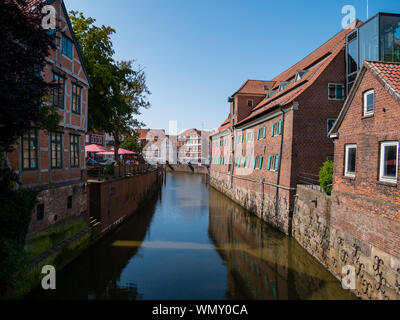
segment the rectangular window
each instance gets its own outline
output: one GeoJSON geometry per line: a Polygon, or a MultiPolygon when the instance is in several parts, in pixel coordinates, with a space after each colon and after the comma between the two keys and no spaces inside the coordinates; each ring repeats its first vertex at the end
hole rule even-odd
{"type": "Polygon", "coordinates": [[[70,135],[70,167],[73,168],[78,168],[79,166],[79,153],[80,155],[79,148],[79,140],[80,136],[76,135],[70,135]]]}
{"type": "Polygon", "coordinates": [[[73,83],[72,86],[72,105],[71,109],[73,113],[80,114],[81,112],[81,98],[82,88],[79,86],[73,83]]]}
{"type": "Polygon", "coordinates": [[[327,122],[327,132],[329,133],[333,127],[336,121],[336,119],[328,119],[327,122]]]}
{"type": "Polygon", "coordinates": [[[262,169],[263,161],[263,156],[260,156],[259,159],[259,167],[257,168],[262,169]]]}
{"type": "Polygon", "coordinates": [[[38,204],[36,210],[36,215],[37,221],[39,221],[43,220],[44,216],[44,204],[38,204]]]}
{"type": "Polygon", "coordinates": [[[364,116],[373,115],[374,113],[374,90],[370,90],[366,92],[365,91],[363,100],[364,110],[364,116]]]}
{"type": "Polygon", "coordinates": [[[34,170],[38,169],[38,147],[37,145],[38,141],[37,130],[33,129],[27,132],[22,138],[22,155],[23,169],[26,170],[34,170]]]}
{"type": "Polygon", "coordinates": [[[262,136],[264,140],[266,137],[266,128],[264,125],[263,130],[262,136]]]}
{"type": "Polygon", "coordinates": [[[345,176],[351,177],[355,177],[356,171],[356,160],[357,146],[354,144],[350,145],[346,145],[345,148],[345,176]]]}
{"type": "Polygon", "coordinates": [[[381,145],[380,168],[380,181],[395,183],[397,183],[398,173],[398,160],[399,142],[383,142],[381,145]]]}
{"type": "Polygon", "coordinates": [[[67,209],[72,209],[72,203],[73,197],[71,196],[70,195],[67,199],[67,209]]]}
{"type": "Polygon", "coordinates": [[[56,74],[53,74],[53,84],[56,86],[52,90],[51,100],[52,104],[62,109],[64,108],[64,98],[65,84],[65,80],[63,77],[56,74]]]}
{"type": "Polygon", "coordinates": [[[52,133],[50,134],[51,144],[51,165],[52,169],[58,169],[62,168],[62,154],[63,156],[62,149],[62,142],[63,134],[61,133],[52,133]]]}
{"type": "Polygon", "coordinates": [[[344,98],[344,85],[342,84],[329,84],[328,87],[328,96],[329,100],[343,100],[344,98]]]}
{"type": "Polygon", "coordinates": [[[73,42],[67,37],[63,34],[62,37],[62,53],[69,58],[72,59],[73,55],[73,42]]]}
{"type": "Polygon", "coordinates": [[[253,100],[248,100],[248,107],[252,107],[253,105],[253,100]]]}

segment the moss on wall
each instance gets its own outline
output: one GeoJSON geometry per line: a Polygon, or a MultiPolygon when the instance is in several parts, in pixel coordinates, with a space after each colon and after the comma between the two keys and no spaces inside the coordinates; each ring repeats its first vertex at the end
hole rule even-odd
{"type": "Polygon", "coordinates": [[[88,226],[88,223],[85,215],[80,217],[75,217],[61,222],[35,235],[27,240],[25,248],[28,254],[28,257],[30,260],[52,248],[64,240],[78,232],[88,226]]]}

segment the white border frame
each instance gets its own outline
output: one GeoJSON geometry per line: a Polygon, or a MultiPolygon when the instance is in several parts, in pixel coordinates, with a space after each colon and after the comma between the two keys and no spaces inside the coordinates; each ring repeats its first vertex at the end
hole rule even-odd
{"type": "Polygon", "coordinates": [[[386,142],[381,142],[380,147],[380,162],[379,177],[379,181],[391,183],[395,183],[397,184],[398,179],[399,159],[399,142],[397,141],[384,141],[386,142]],[[383,165],[384,159],[384,151],[386,146],[396,146],[397,150],[396,155],[396,176],[395,178],[385,177],[383,173],[384,171],[384,163],[383,165]]]}
{"type": "Polygon", "coordinates": [[[344,175],[347,177],[355,178],[357,170],[357,145],[355,144],[349,144],[345,145],[345,162],[344,166],[345,170],[344,171],[344,175]],[[354,173],[348,171],[348,153],[349,149],[353,149],[354,147],[356,150],[356,160],[355,171],[354,173]]]}

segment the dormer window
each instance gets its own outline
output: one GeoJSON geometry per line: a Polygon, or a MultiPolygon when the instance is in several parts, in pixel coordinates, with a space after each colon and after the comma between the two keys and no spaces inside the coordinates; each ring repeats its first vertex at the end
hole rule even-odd
{"type": "Polygon", "coordinates": [[[267,96],[267,98],[270,98],[275,94],[276,90],[269,90],[267,96]]]}
{"type": "Polygon", "coordinates": [[[301,80],[305,75],[308,72],[304,70],[298,70],[295,78],[295,82],[297,82],[301,80]]]}
{"type": "Polygon", "coordinates": [[[288,81],[282,81],[281,83],[280,81],[279,92],[281,92],[286,89],[286,87],[291,83],[288,81]]]}
{"type": "Polygon", "coordinates": [[[374,95],[374,90],[370,90],[364,93],[364,103],[363,101],[364,109],[364,116],[369,116],[374,114],[374,104],[375,100],[374,95]]]}

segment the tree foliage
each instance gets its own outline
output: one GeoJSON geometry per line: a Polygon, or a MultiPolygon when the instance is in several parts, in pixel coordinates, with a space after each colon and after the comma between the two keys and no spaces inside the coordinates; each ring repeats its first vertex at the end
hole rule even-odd
{"type": "Polygon", "coordinates": [[[120,147],[124,149],[132,151],[140,154],[142,152],[142,148],[141,144],[139,140],[139,134],[135,131],[132,135],[126,136],[124,140],[121,144],[120,147]]]}
{"type": "Polygon", "coordinates": [[[326,194],[331,195],[332,189],[333,179],[333,175],[334,163],[331,161],[327,161],[322,165],[324,166],[320,169],[319,176],[319,181],[321,186],[323,190],[326,194]]]}
{"type": "Polygon", "coordinates": [[[113,56],[114,52],[111,37],[116,31],[110,27],[103,26],[98,27],[94,25],[95,21],[93,18],[87,18],[81,13],[72,10],[70,14],[75,33],[82,53],[83,58],[92,82],[92,87],[89,93],[89,130],[103,130],[113,136],[115,143],[114,147],[115,153],[115,159],[118,160],[118,150],[121,144],[120,137],[123,135],[131,135],[134,129],[144,125],[134,117],[140,114],[140,109],[151,107],[146,97],[150,93],[147,87],[145,74],[142,69],[133,67],[134,61],[124,61],[118,62],[114,61],[113,56]]]}
{"type": "Polygon", "coordinates": [[[0,30],[0,115],[0,151],[9,150],[10,146],[14,144],[17,138],[25,133],[32,125],[51,130],[57,126],[59,120],[56,109],[51,106],[43,104],[43,97],[49,94],[52,84],[44,81],[41,72],[45,64],[45,59],[49,54],[49,49],[54,48],[53,39],[41,26],[41,5],[28,12],[26,1],[22,0],[2,0],[0,4],[0,19],[2,26],[0,30]]]}
{"type": "Polygon", "coordinates": [[[16,285],[19,281],[23,281],[24,270],[27,266],[26,256],[24,250],[25,240],[31,217],[31,213],[35,205],[38,190],[15,189],[18,177],[9,164],[7,157],[7,152],[11,151],[18,138],[23,135],[33,126],[50,131],[57,129],[60,117],[55,107],[45,101],[53,87],[53,83],[47,83],[41,75],[51,48],[54,48],[54,36],[49,35],[41,26],[42,18],[41,10],[44,3],[37,5],[34,9],[30,8],[25,0],[1,0],[0,5],[0,19],[1,23],[0,34],[0,296],[4,295],[7,289],[16,285]]]}

